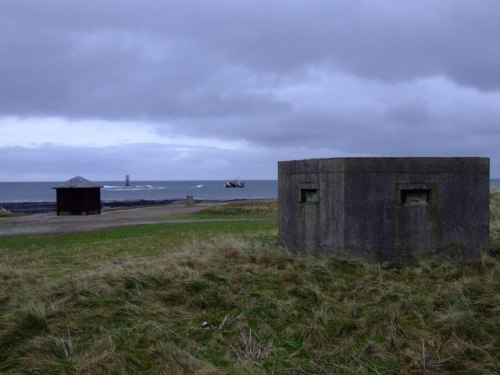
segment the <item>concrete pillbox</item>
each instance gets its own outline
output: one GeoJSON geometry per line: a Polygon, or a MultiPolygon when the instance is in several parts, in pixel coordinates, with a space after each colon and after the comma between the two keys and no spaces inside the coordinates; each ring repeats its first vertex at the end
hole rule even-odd
{"type": "Polygon", "coordinates": [[[337,158],[284,161],[278,162],[279,237],[282,245],[292,250],[305,251],[310,253],[343,256],[347,255],[368,260],[381,261],[411,262],[420,257],[430,255],[440,255],[458,257],[464,261],[478,259],[481,251],[488,246],[489,224],[489,159],[474,157],[387,157],[383,158],[337,158]]]}

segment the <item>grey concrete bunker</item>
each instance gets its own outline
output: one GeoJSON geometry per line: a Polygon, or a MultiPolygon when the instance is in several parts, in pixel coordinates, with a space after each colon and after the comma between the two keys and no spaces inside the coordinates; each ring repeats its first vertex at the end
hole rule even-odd
{"type": "Polygon", "coordinates": [[[391,261],[407,263],[424,256],[434,255],[456,257],[466,261],[477,259],[482,251],[488,246],[489,224],[489,159],[476,157],[385,157],[381,158],[337,158],[282,161],[278,164],[279,236],[281,244],[288,249],[322,255],[348,256],[375,261],[391,261]]]}

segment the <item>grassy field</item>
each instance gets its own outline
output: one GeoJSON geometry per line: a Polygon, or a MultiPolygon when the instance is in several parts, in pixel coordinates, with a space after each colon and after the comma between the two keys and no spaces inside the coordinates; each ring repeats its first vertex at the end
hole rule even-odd
{"type": "Polygon", "coordinates": [[[326,374],[497,374],[500,370],[500,261],[500,190],[491,192],[491,250],[476,264],[460,265],[451,260],[422,262],[414,267],[368,264],[331,258],[316,258],[291,255],[277,245],[276,202],[232,203],[181,217],[208,220],[127,227],[80,233],[2,237],[0,241],[0,373],[29,374],[276,374],[287,375],[326,374]]]}

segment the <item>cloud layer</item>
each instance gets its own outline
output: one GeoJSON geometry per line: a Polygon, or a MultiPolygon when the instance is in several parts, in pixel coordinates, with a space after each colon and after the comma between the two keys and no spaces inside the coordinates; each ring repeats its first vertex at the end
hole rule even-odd
{"type": "Polygon", "coordinates": [[[409,2],[397,1],[229,1],[97,1],[73,2],[61,1],[39,2],[18,0],[1,2],[0,9],[0,158],[12,161],[0,167],[0,180],[57,179],[85,173],[92,179],[120,178],[128,173],[145,178],[172,179],[226,178],[237,174],[247,178],[276,178],[276,160],[331,156],[491,156],[493,177],[500,177],[500,85],[500,22],[500,2],[493,0],[477,2],[454,0],[409,2]]]}

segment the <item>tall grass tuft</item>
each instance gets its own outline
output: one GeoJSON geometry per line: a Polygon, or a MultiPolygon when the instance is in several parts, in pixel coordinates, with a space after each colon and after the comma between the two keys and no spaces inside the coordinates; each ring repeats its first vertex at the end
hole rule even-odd
{"type": "Polygon", "coordinates": [[[38,302],[22,308],[17,315],[14,321],[10,322],[10,326],[4,327],[5,331],[0,337],[0,370],[9,367],[17,362],[16,357],[25,353],[25,350],[22,345],[38,335],[49,333],[48,325],[45,308],[42,302],[38,302]]]}

